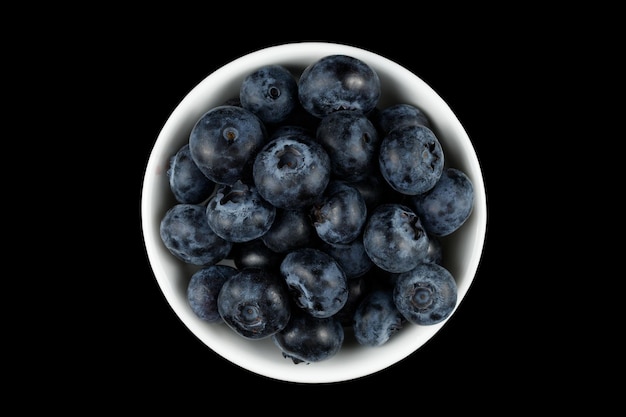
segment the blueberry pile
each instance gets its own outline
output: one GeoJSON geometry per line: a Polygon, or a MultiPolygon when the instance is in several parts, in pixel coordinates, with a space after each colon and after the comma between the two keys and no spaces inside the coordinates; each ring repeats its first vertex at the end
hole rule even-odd
{"type": "Polygon", "coordinates": [[[160,236],[166,248],[180,261],[199,267],[190,277],[187,289],[188,304],[198,317],[210,323],[223,323],[247,340],[271,338],[283,357],[301,364],[327,360],[340,350],[346,337],[353,337],[360,345],[375,347],[385,343],[406,324],[433,325],[449,317],[458,302],[455,278],[443,265],[442,239],[459,229],[471,215],[474,199],[472,182],[464,172],[447,164],[444,149],[423,110],[403,102],[380,108],[381,82],[378,75],[366,62],[347,55],[328,55],[312,63],[297,75],[281,65],[266,65],[244,77],[238,96],[207,111],[197,120],[186,143],[171,157],[167,176],[176,203],[165,213],[160,224],[160,236]]]}

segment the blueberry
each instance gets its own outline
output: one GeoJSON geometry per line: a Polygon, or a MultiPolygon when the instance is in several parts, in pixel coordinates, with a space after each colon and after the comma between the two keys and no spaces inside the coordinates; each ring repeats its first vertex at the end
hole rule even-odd
{"type": "Polygon", "coordinates": [[[171,190],[176,200],[181,203],[199,204],[207,200],[214,191],[216,184],[204,175],[192,159],[188,143],[185,143],[176,153],[171,159],[167,173],[171,190]]]}
{"type": "Polygon", "coordinates": [[[437,236],[447,236],[461,227],[470,216],[473,208],[474,193],[473,184],[469,177],[459,169],[451,168],[446,168],[438,181],[433,188],[426,193],[410,197],[408,203],[420,217],[424,228],[431,234],[437,236]]]}
{"type": "Polygon", "coordinates": [[[222,286],[226,280],[238,272],[236,268],[226,265],[219,264],[217,265],[211,265],[200,269],[193,273],[187,287],[187,299],[192,310],[200,319],[213,323],[222,321],[217,305],[217,298],[222,286]]]}
{"type": "Polygon", "coordinates": [[[319,362],[330,358],[339,352],[343,344],[345,336],[343,326],[338,320],[333,317],[321,318],[313,317],[301,311],[294,311],[286,327],[272,336],[273,343],[280,349],[284,358],[291,359],[294,364],[319,362]]]}
{"type": "Polygon", "coordinates": [[[427,232],[429,243],[428,250],[426,256],[423,261],[427,263],[429,262],[436,263],[442,265],[443,263],[443,248],[442,243],[439,236],[433,235],[427,232]]]}
{"type": "Polygon", "coordinates": [[[376,169],[362,180],[361,181],[349,183],[360,192],[364,199],[368,211],[371,211],[379,205],[386,203],[400,202],[406,197],[389,186],[389,185],[377,169],[376,169]]]}
{"type": "Polygon", "coordinates": [[[410,322],[420,325],[431,325],[441,322],[451,314],[457,304],[457,285],[451,273],[442,266],[434,263],[423,263],[411,270],[400,274],[396,278],[396,283],[393,294],[394,302],[401,314],[410,322]]]}
{"type": "Polygon", "coordinates": [[[234,331],[245,338],[257,340],[266,338],[285,328],[291,315],[291,307],[289,295],[283,281],[279,276],[261,268],[246,268],[229,278],[222,286],[217,298],[218,311],[225,323],[234,331]]]}
{"type": "Polygon", "coordinates": [[[271,227],[261,238],[265,245],[274,252],[281,253],[286,253],[294,249],[300,248],[313,245],[316,234],[307,210],[302,209],[294,210],[277,209],[275,219],[271,227]]]}
{"type": "Polygon", "coordinates": [[[375,114],[373,118],[373,122],[383,136],[386,136],[392,129],[407,125],[416,124],[425,126],[431,128],[430,121],[421,109],[413,105],[405,103],[400,103],[398,104],[394,104],[384,108],[375,114]]]}
{"type": "Polygon", "coordinates": [[[221,105],[213,108],[201,116],[192,129],[189,139],[191,156],[199,168],[209,179],[219,184],[231,185],[236,181],[243,178],[252,163],[257,152],[266,142],[266,128],[260,119],[253,113],[241,107],[230,105],[221,105]]]}
{"type": "Polygon", "coordinates": [[[356,110],[366,114],[377,106],[381,93],[381,83],[378,75],[374,69],[361,60],[351,56],[341,55],[328,55],[307,66],[301,74],[298,86],[299,100],[303,108],[316,117],[321,118],[337,110],[356,110]]]}
{"type": "Polygon", "coordinates": [[[367,273],[371,269],[374,264],[366,253],[361,236],[346,244],[337,243],[333,244],[325,242],[322,243],[319,248],[333,257],[338,263],[343,270],[348,280],[360,277],[367,273]]]}
{"type": "Polygon", "coordinates": [[[408,271],[424,260],[428,254],[429,244],[428,236],[421,223],[420,219],[409,207],[399,204],[384,204],[377,207],[369,218],[364,229],[363,242],[366,252],[375,265],[386,271],[396,273],[408,271]]]}
{"type": "Polygon", "coordinates": [[[326,116],[320,121],[316,134],[316,138],[324,147],[330,156],[332,171],[335,176],[349,182],[354,182],[362,180],[371,172],[374,165],[378,163],[377,156],[379,141],[378,131],[367,117],[361,111],[347,110],[333,112],[326,116]]]}
{"type": "Polygon", "coordinates": [[[353,327],[354,314],[361,301],[369,292],[371,288],[369,284],[370,281],[363,276],[359,276],[348,280],[348,292],[349,290],[348,298],[344,306],[336,313],[332,317],[336,319],[345,327],[353,327]]]}
{"type": "Polygon", "coordinates": [[[382,140],[379,153],[379,163],[381,174],[389,184],[393,188],[399,192],[408,195],[415,195],[423,193],[431,189],[439,179],[442,174],[444,166],[444,155],[442,146],[432,130],[422,125],[406,125],[391,130],[382,140]]]}
{"type": "Polygon", "coordinates": [[[312,248],[300,248],[287,253],[280,266],[280,271],[289,289],[290,295],[297,306],[312,316],[322,318],[331,316],[338,312],[346,303],[348,296],[347,279],[344,272],[335,260],[328,254],[318,249],[312,248]]]}
{"type": "Polygon", "coordinates": [[[269,270],[277,271],[283,258],[282,255],[271,250],[265,245],[261,239],[255,239],[253,240],[234,244],[231,253],[232,260],[238,269],[242,269],[252,267],[261,268],[269,270]]]}
{"type": "Polygon", "coordinates": [[[470,216],[474,199],[472,183],[464,172],[445,166],[444,151],[424,110],[408,103],[381,104],[381,80],[371,65],[349,55],[328,55],[310,64],[299,75],[276,63],[259,67],[244,78],[237,93],[201,115],[192,128],[187,142],[170,158],[167,175],[176,204],[163,216],[159,229],[164,246],[179,260],[197,266],[187,285],[187,299],[192,312],[205,322],[221,322],[246,339],[271,339],[283,355],[297,364],[327,360],[341,350],[348,329],[360,345],[374,347],[386,343],[407,321],[419,325],[437,324],[449,317],[457,303],[456,281],[443,264],[443,238],[460,228],[470,216]]]}
{"type": "Polygon", "coordinates": [[[322,194],[329,182],[331,169],[329,156],[320,144],[303,135],[291,134],[286,134],[272,140],[264,146],[256,156],[253,166],[253,178],[259,193],[266,200],[276,207],[286,209],[300,209],[310,205],[322,194]]]}
{"type": "Polygon", "coordinates": [[[207,204],[206,213],[208,222],[213,231],[222,238],[231,242],[246,242],[260,237],[269,230],[275,218],[276,208],[261,197],[254,186],[250,186],[238,180],[231,186],[221,185],[207,204]]]}
{"type": "Polygon", "coordinates": [[[160,236],[166,248],[178,259],[190,264],[206,266],[215,264],[228,256],[231,249],[232,243],[218,236],[211,228],[208,223],[206,213],[206,207],[202,205],[181,203],[171,207],[164,215],[160,223],[160,236]]]}
{"type": "Polygon", "coordinates": [[[290,71],[286,68],[280,65],[267,65],[259,68],[245,77],[240,87],[240,98],[241,106],[255,114],[266,124],[276,124],[285,121],[294,109],[298,103],[298,88],[296,80],[290,71]]]}
{"type": "Polygon", "coordinates": [[[361,301],[354,312],[353,323],[354,336],[359,344],[367,346],[380,346],[387,342],[393,335],[400,331],[406,320],[398,310],[393,299],[393,291],[389,289],[379,289],[369,292],[361,301]]]}
{"type": "Polygon", "coordinates": [[[287,124],[282,124],[277,126],[270,132],[268,141],[278,138],[282,136],[290,135],[294,135],[298,136],[305,137],[310,140],[315,140],[315,133],[311,129],[304,126],[298,125],[287,124]]]}
{"type": "Polygon", "coordinates": [[[344,181],[332,180],[329,183],[324,193],[311,209],[311,216],[313,221],[313,225],[318,235],[324,242],[331,243],[349,243],[356,239],[361,233],[367,218],[367,208],[364,199],[358,190],[344,181]]]}

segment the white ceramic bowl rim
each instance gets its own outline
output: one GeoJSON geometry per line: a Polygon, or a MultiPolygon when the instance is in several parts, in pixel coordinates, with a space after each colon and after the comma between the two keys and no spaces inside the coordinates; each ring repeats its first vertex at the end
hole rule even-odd
{"type": "MultiPolygon", "coordinates": [[[[484,182],[479,161],[472,143],[460,122],[449,107],[437,93],[416,75],[400,65],[380,55],[361,48],[342,44],[319,42],[296,42],[261,49],[236,59],[210,74],[188,93],[170,115],[157,138],[147,163],[141,198],[142,227],[147,256],[157,281],[168,303],[184,324],[209,348],[234,364],[257,374],[279,380],[302,383],[328,383],[352,380],[379,372],[411,355],[440,330],[456,311],[446,320],[434,326],[408,325],[381,347],[346,346],[331,359],[311,364],[296,364],[283,357],[271,340],[249,341],[237,335],[224,324],[213,324],[204,322],[194,315],[186,301],[186,284],[192,272],[198,268],[186,266],[175,260],[162,244],[159,234],[160,219],[174,201],[169,194],[166,172],[170,157],[187,141],[191,128],[205,111],[236,96],[242,79],[255,68],[271,63],[282,64],[297,72],[314,61],[330,54],[350,55],[362,60],[374,68],[380,76],[383,94],[379,103],[379,109],[398,101],[416,105],[426,112],[443,147],[447,165],[457,167],[467,173],[474,185],[475,203],[471,217],[450,240],[454,242],[455,256],[446,266],[454,275],[458,285],[458,308],[474,279],[482,256],[487,224],[487,208],[484,182]]],[[[444,257],[446,248],[453,244],[444,242],[444,257]]]]}

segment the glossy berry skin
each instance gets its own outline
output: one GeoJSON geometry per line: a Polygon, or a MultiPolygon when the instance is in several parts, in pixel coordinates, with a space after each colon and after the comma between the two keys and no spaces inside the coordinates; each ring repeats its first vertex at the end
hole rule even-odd
{"type": "Polygon", "coordinates": [[[218,184],[232,185],[236,181],[243,178],[246,171],[251,165],[257,152],[266,142],[266,128],[259,118],[253,113],[241,107],[229,105],[222,105],[211,109],[201,116],[192,129],[189,139],[191,155],[200,170],[210,179],[218,184]]]}
{"type": "Polygon", "coordinates": [[[377,156],[379,141],[378,131],[367,117],[361,111],[347,110],[340,110],[326,116],[320,121],[316,134],[316,138],[325,148],[331,159],[332,172],[336,177],[349,182],[354,182],[362,180],[372,171],[374,164],[378,163],[377,156]]]}
{"type": "Polygon", "coordinates": [[[287,134],[274,139],[265,145],[256,156],[253,167],[253,179],[259,194],[266,200],[277,208],[288,209],[300,209],[310,205],[322,194],[330,180],[331,169],[329,156],[320,144],[303,136],[294,134],[287,134]]]}
{"type": "Polygon", "coordinates": [[[235,332],[245,338],[257,340],[266,338],[283,329],[287,324],[291,315],[291,307],[289,295],[282,279],[277,275],[266,270],[258,268],[247,268],[241,270],[226,281],[219,292],[217,301],[218,311],[225,323],[235,332]]]}
{"type": "Polygon", "coordinates": [[[298,87],[299,100],[305,110],[320,119],[333,112],[340,110],[355,110],[366,114],[375,108],[378,103],[381,93],[381,85],[379,77],[375,70],[366,63],[354,57],[343,55],[330,55],[322,58],[306,67],[300,77],[298,87]]]}
{"type": "Polygon", "coordinates": [[[337,180],[331,180],[323,195],[314,205],[311,211],[311,216],[313,224],[318,236],[325,242],[330,243],[349,243],[356,239],[361,233],[364,225],[367,219],[367,208],[364,199],[358,190],[346,182],[337,180]]]}
{"type": "Polygon", "coordinates": [[[206,207],[202,205],[180,203],[171,207],[163,217],[160,223],[160,236],[166,248],[177,258],[188,264],[206,266],[214,264],[227,257],[233,244],[219,236],[209,226],[206,215],[206,207]]]}
{"type": "Polygon", "coordinates": [[[465,173],[455,168],[447,168],[433,188],[426,193],[411,197],[408,203],[419,216],[425,229],[431,234],[439,237],[450,235],[462,226],[470,216],[473,210],[474,196],[473,183],[465,173]]]}
{"type": "Polygon", "coordinates": [[[374,263],[383,270],[394,273],[406,272],[412,269],[426,258],[429,248],[429,241],[428,236],[419,218],[409,207],[399,204],[384,204],[377,207],[371,215],[364,229],[363,242],[367,254],[374,263]]]}
{"type": "Polygon", "coordinates": [[[406,321],[395,305],[393,297],[393,291],[390,289],[377,289],[368,293],[361,301],[355,311],[353,319],[353,324],[354,336],[359,344],[367,346],[380,346],[387,342],[393,335],[400,331],[406,321]]]}
{"type": "Polygon", "coordinates": [[[198,317],[205,321],[212,323],[221,322],[222,320],[217,307],[217,298],[222,286],[226,280],[238,272],[237,269],[227,265],[218,264],[202,268],[193,273],[187,287],[187,299],[191,309],[198,317]]]}
{"type": "Polygon", "coordinates": [[[280,349],[284,358],[291,359],[294,364],[305,363],[314,363],[329,359],[336,355],[342,347],[345,337],[343,326],[335,317],[319,318],[313,317],[301,311],[294,310],[290,320],[286,327],[272,336],[273,343],[280,349]]]}
{"type": "Polygon", "coordinates": [[[366,253],[361,236],[346,244],[337,243],[335,244],[324,242],[318,247],[322,250],[332,256],[343,270],[348,280],[360,277],[364,275],[371,269],[374,264],[366,253]]]}
{"type": "Polygon", "coordinates": [[[186,143],[171,157],[169,167],[167,172],[170,188],[176,200],[180,203],[200,204],[208,199],[214,191],[216,184],[205,176],[192,159],[188,143],[186,143]]]}
{"type": "Polygon", "coordinates": [[[259,68],[245,77],[240,88],[240,100],[241,106],[255,114],[266,124],[277,124],[285,121],[292,112],[298,103],[298,88],[296,80],[289,70],[285,67],[280,65],[267,65],[259,68]]]}
{"type": "Polygon", "coordinates": [[[427,232],[428,236],[429,244],[427,254],[423,262],[427,263],[430,262],[439,264],[443,266],[443,248],[442,243],[439,237],[431,234],[427,232]]]}
{"type": "Polygon", "coordinates": [[[280,266],[280,271],[289,289],[290,294],[296,305],[313,317],[323,318],[332,316],[340,310],[346,302],[348,297],[348,290],[347,279],[343,271],[332,257],[319,249],[311,248],[302,248],[287,253],[280,266]]]}
{"type": "Polygon", "coordinates": [[[382,140],[379,153],[379,165],[381,174],[392,188],[403,194],[410,195],[415,195],[423,193],[431,189],[439,179],[444,169],[444,155],[442,147],[438,139],[430,129],[422,125],[407,125],[391,130],[382,140]]]}
{"type": "Polygon", "coordinates": [[[408,125],[422,125],[431,128],[430,122],[425,113],[419,108],[413,105],[405,103],[397,103],[384,108],[375,114],[375,118],[373,118],[373,122],[384,137],[392,130],[392,129],[408,125]]]}
{"type": "Polygon", "coordinates": [[[439,323],[451,315],[457,303],[457,285],[451,273],[442,266],[434,263],[422,263],[412,270],[398,275],[396,279],[393,296],[395,304],[402,315],[410,322],[420,325],[431,325],[439,323]]]}
{"type": "Polygon", "coordinates": [[[275,220],[270,228],[261,238],[265,245],[274,252],[281,253],[286,253],[292,250],[313,245],[316,234],[307,210],[302,209],[298,210],[291,210],[277,209],[275,220]]]}
{"type": "Polygon", "coordinates": [[[257,191],[256,187],[237,181],[231,186],[222,185],[208,202],[206,210],[207,220],[213,231],[222,238],[231,242],[246,242],[260,237],[269,230],[275,218],[276,208],[262,198],[257,191]]]}
{"type": "Polygon", "coordinates": [[[270,270],[277,272],[284,255],[275,252],[271,250],[263,243],[261,239],[255,239],[251,241],[234,244],[230,255],[236,267],[239,269],[254,267],[270,270]]]}

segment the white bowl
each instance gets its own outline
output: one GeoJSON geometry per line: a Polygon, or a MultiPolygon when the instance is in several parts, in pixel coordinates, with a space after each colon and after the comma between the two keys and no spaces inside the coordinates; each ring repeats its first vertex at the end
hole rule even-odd
{"type": "Polygon", "coordinates": [[[284,358],[271,339],[252,341],[239,336],[224,324],[207,323],[198,318],[191,310],[186,297],[186,288],[191,275],[198,268],[178,262],[164,246],[159,236],[159,224],[165,212],[175,203],[166,174],[170,158],[188,139],[192,127],[202,114],[211,108],[237,96],[242,79],[258,67],[269,64],[283,64],[297,75],[309,64],[327,55],[342,54],[353,56],[369,64],[380,76],[382,93],[378,108],[401,102],[412,104],[425,111],[444,150],[447,165],[463,170],[473,182],[475,198],[474,208],[470,217],[460,229],[443,239],[444,265],[455,277],[458,287],[458,306],[466,295],[476,274],[482,254],[486,235],[487,213],[485,189],[481,167],[471,140],[452,110],[434,90],[417,76],[402,66],[382,56],[360,48],[341,44],[318,42],[300,42],[269,47],[238,58],[213,72],[188,93],[168,118],[156,140],[147,164],[142,191],[141,210],[143,233],[148,258],[158,284],[174,312],[197,338],[215,352],[234,364],[260,375],[278,380],[300,383],[328,383],[352,380],[378,372],[402,360],[417,350],[436,334],[455,313],[456,309],[446,320],[431,326],[406,325],[385,344],[376,348],[360,346],[348,336],[339,353],[327,360],[309,364],[295,364],[289,359],[284,358]]]}

